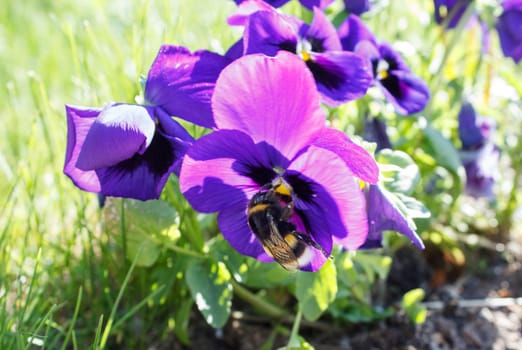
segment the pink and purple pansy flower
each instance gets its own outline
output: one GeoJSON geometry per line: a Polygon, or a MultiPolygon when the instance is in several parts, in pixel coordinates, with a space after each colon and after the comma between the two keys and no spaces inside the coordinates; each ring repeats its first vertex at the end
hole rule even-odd
{"type": "Polygon", "coordinates": [[[379,43],[360,18],[354,15],[349,15],[347,19],[342,23],[338,30],[338,34],[344,49],[349,51],[353,51],[364,57],[369,61],[373,75],[373,80],[376,85],[380,87],[387,100],[392,103],[398,113],[404,115],[412,114],[422,111],[426,105],[430,97],[429,89],[425,81],[413,73],[399,53],[394,50],[391,46],[385,43],[379,43]]]}
{"type": "Polygon", "coordinates": [[[170,117],[173,115],[205,127],[213,127],[214,123],[210,106],[210,99],[216,79],[221,69],[225,67],[229,60],[206,51],[191,53],[185,48],[173,46],[162,46],[149,72],[145,93],[147,105],[123,104],[109,104],[103,108],[95,108],[72,106],[66,106],[68,134],[64,173],[81,189],[107,196],[127,197],[143,200],[158,198],[170,174],[179,174],[180,162],[187,149],[193,142],[192,136],[177,122],[170,117]]]}
{"type": "Polygon", "coordinates": [[[196,140],[185,156],[181,167],[180,180],[181,191],[196,210],[203,212],[218,212],[218,223],[224,238],[240,253],[264,261],[273,261],[254,232],[249,228],[247,212],[251,199],[276,181],[282,181],[290,187],[294,209],[289,220],[296,229],[314,243],[313,255],[305,265],[298,268],[313,272],[323,266],[335,243],[349,250],[357,249],[365,242],[368,230],[365,196],[359,185],[360,180],[375,184],[378,179],[378,168],[372,156],[341,132],[327,127],[324,113],[320,106],[320,97],[312,75],[303,60],[288,52],[280,52],[273,57],[257,54],[243,56],[225,68],[218,79],[212,100],[212,107],[217,130],[196,140]]]}
{"type": "Polygon", "coordinates": [[[238,49],[243,49],[243,54],[263,53],[272,57],[280,51],[292,52],[300,57],[314,76],[317,87],[325,103],[331,106],[338,105],[362,97],[366,92],[372,81],[372,75],[369,66],[364,58],[353,52],[344,51],[335,28],[322,11],[317,8],[313,9],[314,17],[310,25],[292,16],[281,14],[271,8],[260,6],[254,1],[247,1],[239,10],[239,14],[234,15],[229,18],[229,23],[244,25],[244,37],[231,51],[237,56],[238,49]]]}

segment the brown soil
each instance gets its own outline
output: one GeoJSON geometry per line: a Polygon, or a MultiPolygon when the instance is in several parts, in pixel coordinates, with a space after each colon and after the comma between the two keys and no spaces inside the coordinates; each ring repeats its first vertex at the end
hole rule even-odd
{"type": "MultiPolygon", "coordinates": [[[[412,250],[404,250],[395,255],[387,286],[387,298],[390,303],[403,292],[412,288],[423,287],[427,292],[426,304],[429,310],[426,322],[420,325],[414,325],[400,312],[389,319],[375,324],[343,325],[329,323],[327,319],[321,321],[320,328],[302,325],[300,334],[318,350],[377,349],[427,349],[431,350],[462,349],[522,350],[522,307],[521,303],[501,307],[490,305],[501,298],[522,298],[522,258],[507,258],[485,252],[475,252],[475,257],[467,260],[466,269],[462,266],[452,266],[451,262],[446,262],[441,276],[440,267],[428,264],[429,258],[412,250]],[[470,268],[482,265],[486,268],[470,268]],[[470,300],[476,305],[469,305],[470,300]]],[[[191,324],[191,347],[181,345],[174,339],[148,349],[182,349],[257,350],[273,335],[275,349],[284,346],[288,340],[284,330],[292,326],[278,327],[270,320],[257,316],[246,307],[239,320],[235,313],[224,329],[217,332],[206,324],[196,312],[191,324]]],[[[236,302],[233,309],[244,308],[236,302]]]]}

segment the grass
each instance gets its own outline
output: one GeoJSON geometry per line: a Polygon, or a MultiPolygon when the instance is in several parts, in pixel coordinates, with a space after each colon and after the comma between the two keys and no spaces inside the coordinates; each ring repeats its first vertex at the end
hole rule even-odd
{"type": "Polygon", "coordinates": [[[70,348],[76,349],[99,348],[118,343],[134,348],[143,346],[143,336],[155,328],[154,334],[165,337],[173,328],[172,323],[153,324],[152,318],[169,319],[167,307],[175,302],[168,299],[165,285],[152,284],[145,271],[133,267],[124,257],[116,237],[111,237],[102,231],[96,196],[79,191],[62,173],[66,136],[64,104],[102,106],[110,101],[135,102],[140,96],[140,75],[145,75],[160,45],[166,43],[186,46],[193,50],[205,48],[221,51],[240,36],[225,25],[225,18],[234,6],[232,1],[221,0],[218,7],[213,0],[131,1],[108,2],[102,1],[85,1],[81,2],[32,0],[25,2],[7,1],[0,10],[0,83],[2,127],[0,131],[0,220],[0,349],[22,349],[40,347],[49,349],[70,348]]]}
{"type": "MultiPolygon", "coordinates": [[[[0,119],[0,256],[0,349],[69,349],[142,348],[168,342],[171,338],[186,339],[184,323],[194,304],[185,285],[172,278],[172,261],[165,259],[165,266],[150,271],[127,259],[121,243],[124,237],[104,231],[97,196],[78,190],[62,173],[66,139],[65,104],[101,107],[111,101],[132,103],[140,101],[140,76],[145,75],[161,44],[166,43],[185,46],[193,50],[208,49],[221,53],[240,36],[240,31],[227,26],[225,20],[236,6],[232,0],[142,0],[101,1],[30,0],[22,2],[8,0],[0,8],[0,119]]],[[[405,54],[414,49],[417,54],[405,55],[417,72],[433,85],[432,123],[446,132],[456,132],[456,117],[460,104],[453,97],[461,73],[480,93],[490,82],[481,74],[474,75],[479,62],[492,70],[499,51],[480,62],[478,42],[467,32],[465,45],[458,46],[444,59],[444,46],[454,37],[438,27],[423,25],[426,19],[417,14],[430,14],[419,1],[405,9],[391,1],[388,10],[380,12],[371,19],[377,35],[398,45],[405,54]],[[407,16],[408,26],[400,25],[407,16]]],[[[416,118],[402,118],[394,129],[396,142],[406,147],[416,130],[416,118]]],[[[502,128],[521,124],[517,108],[503,116],[504,107],[489,111],[498,120],[508,120],[499,126],[501,134],[510,135],[502,128]]],[[[339,108],[339,114],[346,112],[337,123],[351,131],[358,117],[355,105],[339,108]]],[[[522,89],[511,62],[503,61],[502,68],[519,93],[522,89]]],[[[295,0],[284,9],[308,16],[295,0]]],[[[425,167],[432,168],[434,160],[427,154],[425,167]]],[[[188,203],[170,203],[182,211],[188,203]]],[[[203,245],[201,234],[192,239],[203,245]]],[[[186,228],[198,230],[191,223],[188,219],[186,228]]],[[[417,160],[422,157],[417,146],[417,160]]],[[[236,293],[242,294],[238,285],[236,293]]]]}

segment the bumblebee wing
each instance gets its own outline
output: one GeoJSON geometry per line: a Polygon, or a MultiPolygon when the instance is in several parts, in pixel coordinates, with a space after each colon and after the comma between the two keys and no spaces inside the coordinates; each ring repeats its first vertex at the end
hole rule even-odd
{"type": "Polygon", "coordinates": [[[296,270],[300,267],[298,260],[296,256],[292,247],[279,232],[274,222],[269,222],[269,229],[270,235],[261,240],[261,241],[266,252],[277,262],[286,269],[291,271],[296,270]]]}

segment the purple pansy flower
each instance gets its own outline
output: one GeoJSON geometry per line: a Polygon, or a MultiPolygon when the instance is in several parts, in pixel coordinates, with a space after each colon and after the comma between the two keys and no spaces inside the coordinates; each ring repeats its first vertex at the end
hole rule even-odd
{"type": "Polygon", "coordinates": [[[367,12],[370,8],[370,0],[344,0],[345,8],[347,11],[358,16],[365,12],[367,12]]]}
{"type": "Polygon", "coordinates": [[[321,94],[325,103],[332,106],[362,97],[371,83],[372,77],[368,66],[363,58],[352,52],[343,51],[334,26],[318,8],[314,8],[314,17],[312,23],[309,25],[296,18],[280,14],[274,10],[262,10],[252,13],[247,19],[245,25],[245,32],[243,40],[244,54],[262,53],[272,56],[281,50],[292,52],[302,58],[313,75],[317,84],[317,88],[321,94]]]}
{"type": "Polygon", "coordinates": [[[471,104],[465,103],[462,107],[459,116],[459,126],[458,131],[462,146],[460,153],[461,159],[466,172],[466,192],[474,197],[485,197],[490,199],[494,199],[493,186],[498,175],[498,166],[500,154],[498,147],[494,144],[492,139],[495,129],[495,121],[489,118],[477,117],[476,113],[471,104]]]}
{"type": "Polygon", "coordinates": [[[265,261],[273,261],[248,225],[247,208],[252,198],[276,182],[284,182],[290,188],[294,209],[289,220],[296,230],[314,242],[313,255],[300,269],[314,272],[323,265],[335,242],[349,249],[357,249],[365,240],[368,229],[364,196],[359,187],[357,177],[367,182],[376,183],[379,169],[372,157],[364,149],[350,141],[343,133],[325,126],[325,117],[320,106],[320,96],[315,88],[313,77],[301,59],[286,52],[280,52],[274,57],[259,55],[244,55],[224,69],[217,82],[212,102],[217,131],[198,139],[184,157],[180,177],[180,189],[195,210],[203,212],[218,212],[218,223],[225,238],[240,253],[265,261]]]}
{"type": "Polygon", "coordinates": [[[370,185],[365,188],[366,201],[368,213],[368,224],[369,226],[367,239],[361,248],[364,249],[382,248],[383,231],[395,231],[402,234],[411,240],[414,245],[420,249],[424,249],[424,245],[422,241],[415,231],[416,229],[414,223],[407,219],[393,202],[390,198],[388,191],[378,185],[370,185]]]}
{"type": "Polygon", "coordinates": [[[434,12],[436,24],[440,24],[447,20],[446,28],[451,29],[455,28],[458,24],[463,15],[467,8],[471,4],[471,0],[434,0],[435,14],[434,12]]]}
{"type": "MultiPolygon", "coordinates": [[[[317,7],[321,9],[323,9],[329,6],[334,0],[299,0],[302,5],[310,10],[314,8],[312,7],[317,7]]],[[[271,5],[272,7],[277,8],[282,6],[289,2],[291,0],[264,0],[264,2],[271,5]]],[[[234,0],[238,5],[252,0],[234,0]]],[[[258,0],[256,1],[260,1],[262,0],[258,0]]]]}
{"type": "Polygon", "coordinates": [[[177,122],[172,119],[160,108],[126,104],[111,104],[102,109],[66,106],[68,122],[68,139],[64,171],[78,187],[86,191],[99,193],[108,196],[128,197],[143,200],[158,198],[170,173],[179,173],[180,161],[193,139],[177,122]]]}
{"type": "Polygon", "coordinates": [[[501,47],[505,56],[510,57],[518,64],[522,59],[522,0],[504,0],[502,4],[503,11],[498,20],[496,27],[499,37],[501,47]]]}
{"type": "Polygon", "coordinates": [[[380,87],[388,101],[392,103],[396,109],[397,113],[405,115],[420,112],[426,105],[430,96],[429,89],[426,83],[412,72],[401,56],[389,45],[385,43],[378,43],[373,35],[360,18],[354,15],[350,15],[339,27],[338,32],[343,48],[349,51],[353,51],[368,59],[371,65],[375,84],[380,87]]]}
{"type": "Polygon", "coordinates": [[[129,104],[109,104],[103,109],[86,107],[66,106],[66,113],[68,124],[68,136],[64,172],[80,189],[108,196],[128,197],[143,200],[158,198],[170,174],[178,174],[182,158],[193,139],[182,126],[169,116],[174,115],[200,125],[210,127],[215,125],[210,108],[210,97],[219,72],[230,60],[217,55],[203,51],[192,54],[185,48],[170,46],[162,46],[150,70],[145,90],[145,98],[150,105],[145,106],[129,104]]]}

